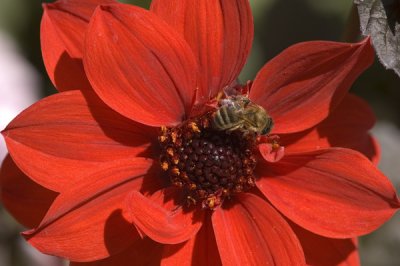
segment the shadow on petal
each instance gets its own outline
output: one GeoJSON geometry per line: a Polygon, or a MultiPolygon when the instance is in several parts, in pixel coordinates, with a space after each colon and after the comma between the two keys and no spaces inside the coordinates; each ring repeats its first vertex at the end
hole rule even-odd
{"type": "Polygon", "coordinates": [[[360,42],[355,44],[319,41],[299,43],[288,48],[271,60],[258,72],[251,89],[249,98],[264,107],[274,120],[275,124],[272,134],[299,132],[315,126],[327,117],[331,111],[335,109],[346,94],[355,79],[373,62],[374,53],[369,37],[360,42]]]}
{"type": "Polygon", "coordinates": [[[292,134],[284,134],[280,135],[280,144],[285,146],[287,153],[293,153],[304,152],[331,147],[340,147],[353,149],[362,153],[375,163],[379,162],[380,152],[379,147],[375,140],[369,133],[375,122],[375,117],[367,102],[356,96],[348,93],[345,98],[335,110],[329,114],[329,117],[313,128],[300,132],[292,134]]]}
{"type": "Polygon", "coordinates": [[[224,265],[304,265],[305,261],[303,252],[300,243],[290,227],[281,215],[268,203],[262,199],[252,194],[246,193],[241,193],[233,200],[237,200],[236,204],[232,200],[230,209],[218,208],[212,213],[212,224],[221,260],[224,265]]]}
{"type": "Polygon", "coordinates": [[[189,211],[185,210],[180,204],[175,204],[179,201],[174,188],[168,188],[159,190],[148,198],[137,191],[132,191],[127,198],[127,214],[128,218],[138,229],[142,236],[146,235],[155,241],[165,244],[176,244],[184,242],[194,237],[198,232],[203,224],[204,216],[204,212],[196,210],[189,211]]]}
{"type": "Polygon", "coordinates": [[[302,228],[292,222],[288,221],[293,230],[296,234],[301,244],[306,257],[306,260],[309,265],[328,266],[344,265],[351,266],[355,266],[360,264],[357,243],[357,239],[336,239],[320,236],[302,228]]]}
{"type": "Polygon", "coordinates": [[[264,159],[257,164],[255,171],[258,177],[264,177],[273,178],[281,176],[285,176],[300,169],[301,169],[311,162],[313,159],[305,156],[296,158],[296,160],[288,160],[287,156],[276,162],[269,162],[264,159]],[[276,164],[279,167],[271,167],[276,164]]]}
{"type": "Polygon", "coordinates": [[[61,55],[55,67],[54,74],[54,80],[56,88],[62,91],[65,90],[92,90],[91,86],[87,78],[83,67],[83,63],[81,58],[72,58],[65,50],[61,55]]]}
{"type": "Polygon", "coordinates": [[[386,177],[364,156],[354,150],[339,148],[329,148],[306,153],[286,156],[279,162],[272,164],[262,164],[256,169],[258,175],[262,177],[256,181],[257,186],[275,207],[281,211],[285,216],[308,230],[320,235],[335,238],[349,238],[366,234],[374,230],[388,220],[399,208],[399,202],[394,187],[386,177]]]}
{"type": "Polygon", "coordinates": [[[25,227],[32,228],[38,225],[46,213],[52,203],[58,194],[41,186],[33,181],[19,169],[9,155],[7,155],[3,162],[0,173],[0,182],[1,202],[18,222],[25,226],[25,227]]]}
{"type": "Polygon", "coordinates": [[[98,125],[106,136],[123,145],[128,147],[141,146],[146,146],[150,145],[148,148],[136,155],[139,157],[145,157],[158,158],[159,152],[158,147],[159,147],[157,138],[159,129],[158,127],[153,127],[142,124],[125,117],[112,109],[98,97],[95,93],[87,91],[82,93],[87,103],[89,111],[98,125]]]}
{"type": "Polygon", "coordinates": [[[138,265],[158,265],[160,264],[162,249],[163,245],[153,241],[149,238],[144,238],[146,239],[136,241],[135,243],[125,250],[119,253],[109,257],[102,260],[95,261],[89,262],[71,262],[69,266],[107,266],[111,265],[126,266],[138,265]]]}
{"type": "Polygon", "coordinates": [[[104,240],[105,246],[111,256],[118,253],[124,251],[128,245],[120,245],[121,240],[127,239],[130,243],[134,239],[138,239],[134,242],[139,241],[139,237],[127,238],[126,235],[137,236],[138,232],[132,224],[123,217],[122,210],[120,209],[112,212],[106,221],[104,231],[104,240]]]}
{"type": "Polygon", "coordinates": [[[126,214],[125,201],[126,197],[131,191],[143,189],[143,182],[144,176],[153,175],[153,179],[158,180],[158,175],[149,172],[149,168],[153,165],[153,161],[141,158],[127,159],[107,168],[101,169],[90,177],[75,183],[71,188],[63,192],[58,196],[38,228],[24,233],[24,237],[35,247],[43,253],[50,254],[82,262],[104,259],[127,248],[140,238],[138,233],[126,214]]]}
{"type": "Polygon", "coordinates": [[[215,237],[211,222],[211,216],[209,214],[204,220],[203,225],[199,231],[196,236],[187,241],[186,242],[174,245],[164,245],[163,254],[162,265],[185,265],[188,263],[193,266],[212,265],[212,266],[221,265],[221,262],[215,237]]]}

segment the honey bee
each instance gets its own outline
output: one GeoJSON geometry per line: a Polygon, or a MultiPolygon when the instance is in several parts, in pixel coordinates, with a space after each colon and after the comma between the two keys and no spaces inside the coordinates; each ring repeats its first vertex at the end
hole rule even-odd
{"type": "Polygon", "coordinates": [[[248,98],[242,95],[235,96],[229,96],[228,98],[220,100],[219,103],[220,107],[212,114],[212,125],[214,129],[221,131],[225,130],[229,132],[237,130],[245,134],[249,134],[251,132],[261,135],[265,135],[269,133],[273,126],[273,120],[267,113],[264,108],[254,103],[248,98]]]}

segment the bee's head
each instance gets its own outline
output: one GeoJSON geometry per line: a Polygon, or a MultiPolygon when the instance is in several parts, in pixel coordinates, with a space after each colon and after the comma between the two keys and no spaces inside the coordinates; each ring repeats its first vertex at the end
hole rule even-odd
{"type": "Polygon", "coordinates": [[[272,118],[269,117],[267,120],[267,122],[265,126],[260,133],[262,135],[267,135],[272,130],[273,126],[273,122],[272,118]]]}

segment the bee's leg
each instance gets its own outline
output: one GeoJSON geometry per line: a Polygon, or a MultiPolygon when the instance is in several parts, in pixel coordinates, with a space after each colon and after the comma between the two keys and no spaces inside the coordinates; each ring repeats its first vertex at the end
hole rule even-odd
{"type": "Polygon", "coordinates": [[[244,107],[247,107],[251,101],[247,98],[243,98],[243,101],[242,99],[244,107]]]}
{"type": "Polygon", "coordinates": [[[241,128],[243,126],[240,124],[238,125],[236,125],[226,130],[228,132],[232,132],[241,128]]]}

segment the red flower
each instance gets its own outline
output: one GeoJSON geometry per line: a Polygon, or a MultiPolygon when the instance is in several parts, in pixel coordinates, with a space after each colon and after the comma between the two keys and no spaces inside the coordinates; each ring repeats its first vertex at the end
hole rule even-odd
{"type": "Polygon", "coordinates": [[[101,265],[162,264],[231,265],[265,264],[294,265],[308,263],[317,265],[346,263],[357,264],[356,244],[351,238],[371,232],[391,217],[400,205],[394,189],[388,180],[366,157],[376,162],[379,156],[376,143],[368,133],[374,122],[370,109],[362,100],[347,93],[355,78],[374,60],[369,38],[357,44],[349,44],[317,41],[297,44],[287,49],[263,67],[252,84],[240,88],[234,83],[246,60],[252,43],[253,25],[248,0],[191,1],[181,0],[154,0],[150,11],[105,0],[61,0],[53,4],[46,4],[41,27],[43,57],[49,76],[60,92],[38,102],[23,112],[2,132],[11,156],[4,161],[1,174],[3,203],[23,225],[36,228],[23,233],[27,240],[42,252],[59,256],[78,262],[99,261],[74,265],[101,265]],[[225,88],[249,90],[248,99],[266,109],[276,125],[268,137],[218,131],[210,128],[218,94],[225,88]],[[211,162],[213,152],[219,153],[218,162],[211,162]],[[208,177],[206,170],[216,170],[208,177]],[[16,168],[15,163],[32,181],[16,168]]]}

